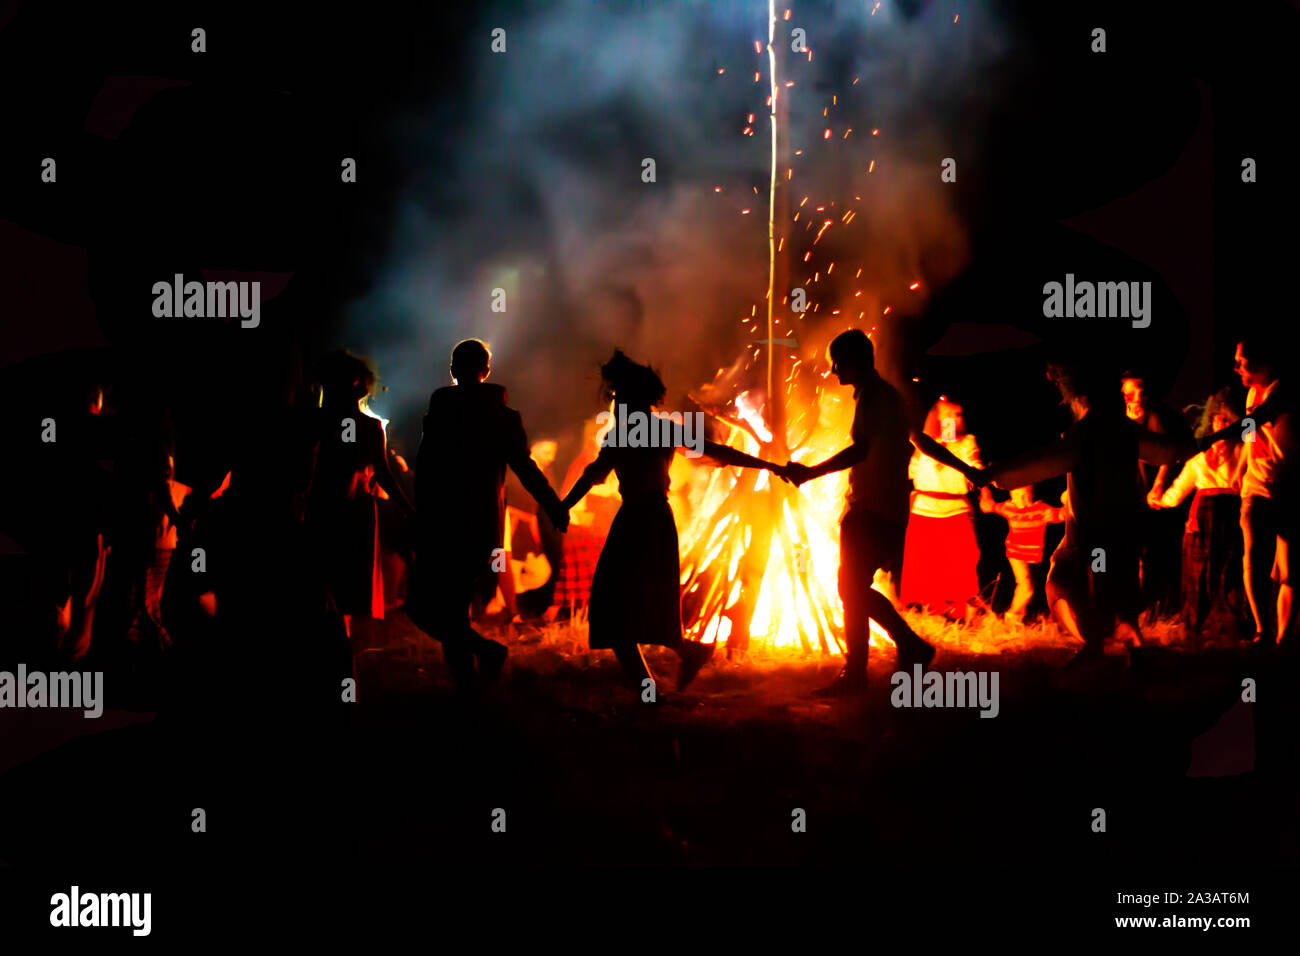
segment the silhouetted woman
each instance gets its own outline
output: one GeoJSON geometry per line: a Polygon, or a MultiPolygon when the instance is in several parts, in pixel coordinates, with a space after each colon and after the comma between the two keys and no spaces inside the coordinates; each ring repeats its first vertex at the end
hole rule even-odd
{"type": "Polygon", "coordinates": [[[680,604],[680,567],[676,525],[668,502],[669,468],[674,452],[688,440],[702,442],[703,454],[725,465],[768,469],[781,476],[781,467],[703,438],[702,429],[684,430],[681,425],[665,426],[664,419],[653,415],[652,407],[661,402],[667,389],[654,369],[634,362],[618,350],[602,368],[603,381],[615,405],[615,421],[596,460],[588,466],[562,503],[567,511],[594,486],[603,482],[612,469],[617,475],[622,503],[614,519],[593,575],[589,615],[589,638],[591,649],[612,649],[632,684],[638,688],[651,675],[639,646],[647,643],[675,649],[681,658],[677,689],[687,686],[711,656],[714,645],[683,639],[680,604]],[[624,438],[618,416],[626,416],[628,427],[624,438]],[[638,421],[646,422],[639,440],[635,429],[638,421]]]}
{"type": "Polygon", "coordinates": [[[387,465],[386,437],[380,420],[363,411],[363,404],[375,384],[375,375],[366,362],[342,350],[323,357],[319,377],[321,388],[320,433],[316,464],[308,499],[308,517],[325,566],[328,584],[351,636],[351,615],[360,614],[380,619],[384,616],[383,588],[374,484],[379,486],[411,516],[413,511],[387,465]]]}

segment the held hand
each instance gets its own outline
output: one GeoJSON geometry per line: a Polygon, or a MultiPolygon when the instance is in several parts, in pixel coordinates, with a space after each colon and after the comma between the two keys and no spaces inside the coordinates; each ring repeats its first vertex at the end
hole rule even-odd
{"type": "Polygon", "coordinates": [[[1162,508],[1161,500],[1163,496],[1154,488],[1146,495],[1146,501],[1149,507],[1157,510],[1162,508]]]}
{"type": "Polygon", "coordinates": [[[797,487],[808,480],[812,477],[812,469],[805,465],[790,460],[781,471],[781,477],[793,484],[797,487]]]}
{"type": "Polygon", "coordinates": [[[563,508],[550,516],[553,524],[558,531],[565,534],[569,525],[569,514],[568,510],[563,508]]]}

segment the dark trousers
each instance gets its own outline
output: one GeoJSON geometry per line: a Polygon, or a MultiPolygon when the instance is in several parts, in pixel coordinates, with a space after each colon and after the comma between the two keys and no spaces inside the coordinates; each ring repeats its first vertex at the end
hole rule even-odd
{"type": "Polygon", "coordinates": [[[1141,592],[1143,609],[1149,609],[1157,616],[1169,616],[1180,608],[1181,547],[1187,507],[1173,509],[1147,509],[1143,517],[1143,537],[1141,561],[1141,592]]]}
{"type": "Polygon", "coordinates": [[[865,675],[869,649],[870,621],[874,619],[902,651],[923,644],[886,596],[872,588],[875,572],[879,569],[891,572],[896,581],[901,571],[906,531],[906,521],[891,521],[859,507],[851,507],[841,522],[841,554],[838,584],[844,612],[846,642],[848,647],[846,669],[854,675],[865,675]]]}
{"type": "Polygon", "coordinates": [[[1225,610],[1237,625],[1244,625],[1249,614],[1243,591],[1243,539],[1240,524],[1240,498],[1233,493],[1205,494],[1198,492],[1192,507],[1196,530],[1186,532],[1183,541],[1183,618],[1188,627],[1199,633],[1212,610],[1225,610]]]}
{"type": "Polygon", "coordinates": [[[491,570],[492,552],[449,552],[430,545],[421,549],[412,573],[408,594],[407,613],[414,623],[442,645],[448,668],[457,684],[463,686],[476,680],[475,657],[493,643],[474,630],[470,620],[470,605],[496,579],[491,570]]]}

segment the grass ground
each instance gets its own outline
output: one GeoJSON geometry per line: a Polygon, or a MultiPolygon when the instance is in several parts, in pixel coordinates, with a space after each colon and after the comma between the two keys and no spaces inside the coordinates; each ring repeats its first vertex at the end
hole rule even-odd
{"type": "MultiPolygon", "coordinates": [[[[976,709],[894,708],[890,701],[893,649],[872,653],[870,689],[858,700],[820,701],[809,693],[836,675],[840,660],[756,652],[736,661],[719,654],[685,693],[674,691],[674,654],[648,654],[667,689],[653,706],[622,685],[611,653],[587,651],[582,620],[539,628],[500,627],[490,632],[512,648],[502,681],[479,699],[465,700],[452,691],[439,649],[398,614],[356,633],[358,702],[342,706],[343,724],[322,735],[311,721],[261,712],[256,655],[230,673],[216,734],[164,716],[74,740],[7,772],[0,788],[0,859],[20,868],[58,859],[86,874],[137,866],[180,891],[195,874],[221,874],[222,887],[245,880],[316,879],[349,894],[390,881],[422,887],[447,878],[510,889],[509,872],[536,871],[517,886],[548,886],[547,874],[569,865],[637,867],[847,867],[878,884],[892,874],[921,872],[931,892],[979,897],[1013,885],[1052,893],[1083,880],[1092,890],[1159,889],[1150,873],[1209,873],[1240,888],[1275,867],[1300,863],[1300,795],[1293,668],[1225,639],[1190,649],[1176,624],[1151,625],[1145,667],[1135,672],[1122,650],[1084,671],[1062,668],[1074,650],[1049,623],[1010,632],[992,618],[967,629],[916,616],[915,626],[938,645],[937,669],[998,672],[999,715],[985,720],[976,709]],[[208,832],[191,835],[191,811],[206,809],[208,832]],[[1258,703],[1241,703],[1243,678],[1257,680],[1258,703]],[[1105,811],[1105,833],[1094,830],[1097,810],[1105,811]]],[[[819,877],[772,875],[762,899],[816,900],[819,877]]]]}
{"type": "MultiPolygon", "coordinates": [[[[362,654],[362,685],[376,687],[360,708],[357,733],[378,745],[372,770],[380,780],[395,767],[444,765],[472,785],[451,798],[453,815],[473,823],[452,842],[469,859],[640,864],[792,864],[845,861],[918,847],[926,853],[1030,862],[1075,857],[1078,864],[1116,863],[1156,851],[1166,859],[1229,859],[1247,847],[1267,858],[1296,860],[1297,796],[1278,782],[1295,778],[1279,747],[1255,746],[1294,719],[1287,708],[1272,707],[1240,717],[1241,680],[1250,676],[1275,689],[1278,672],[1229,639],[1213,639],[1192,652],[1178,624],[1160,621],[1147,628],[1147,670],[1135,674],[1121,648],[1085,672],[1062,669],[1075,650],[1050,622],[1011,630],[991,616],[965,628],[913,613],[914,626],[939,647],[936,669],[998,671],[1001,701],[997,719],[980,719],[976,710],[896,709],[889,704],[892,648],[872,650],[870,690],[862,701],[819,701],[809,693],[836,675],[840,661],[758,651],[733,661],[720,652],[686,693],[673,692],[676,655],[653,649],[646,656],[668,690],[654,706],[621,685],[612,653],[587,651],[582,620],[538,628],[499,627],[490,633],[512,648],[502,683],[470,708],[453,701],[438,649],[398,615],[373,636],[387,648],[362,654]],[[494,842],[484,820],[490,808],[518,807],[520,839],[494,842]],[[1106,845],[1091,840],[1090,812],[1109,807],[1111,832],[1125,834],[1106,845]],[[794,810],[807,811],[807,833],[791,832],[794,810]],[[1190,776],[1206,766],[1246,772],[1224,776],[1190,776]],[[428,728],[445,720],[460,730],[444,735],[428,728]]],[[[362,852],[387,854],[392,833],[380,830],[362,852]]],[[[422,834],[434,846],[449,833],[434,827],[422,834]]]]}

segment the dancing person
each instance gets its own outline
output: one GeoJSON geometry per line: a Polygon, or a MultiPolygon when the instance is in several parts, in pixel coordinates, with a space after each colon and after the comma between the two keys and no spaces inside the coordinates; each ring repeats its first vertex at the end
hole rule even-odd
{"type": "Polygon", "coordinates": [[[988,487],[981,489],[980,508],[986,513],[996,513],[1007,521],[1009,530],[1005,542],[1005,556],[1014,576],[1015,586],[1012,601],[1004,615],[1004,620],[1013,625],[1020,625],[1034,594],[1031,566],[1043,562],[1045,533],[1047,524],[1065,522],[1067,514],[1067,505],[1053,506],[1033,498],[1033,487],[1025,486],[1010,489],[1010,501],[995,502],[988,487]]]}
{"type": "MultiPolygon", "coordinates": [[[[902,572],[901,601],[906,605],[920,605],[949,617],[972,619],[979,587],[977,571],[979,552],[975,534],[974,511],[969,496],[974,486],[966,475],[938,461],[916,448],[911,457],[907,473],[914,486],[906,532],[902,572]]],[[[923,428],[924,433],[972,468],[981,467],[976,436],[966,431],[962,405],[943,396],[929,410],[923,428]]]]}
{"type": "Polygon", "coordinates": [[[568,517],[555,492],[531,456],[520,413],[509,407],[505,387],[488,383],[491,356],[486,344],[476,339],[466,339],[453,348],[450,365],[453,384],[438,389],[431,394],[416,459],[417,553],[406,605],[407,614],[417,626],[442,644],[445,660],[458,689],[469,692],[498,678],[509,652],[505,645],[483,637],[470,623],[470,606],[478,596],[490,598],[499,580],[492,564],[502,548],[505,514],[504,488],[506,467],[512,470],[561,533],[567,529],[568,517]]]}
{"type": "Polygon", "coordinates": [[[841,522],[839,590],[843,606],[847,651],[844,669],[832,684],[816,693],[820,696],[841,696],[862,693],[866,689],[870,621],[874,620],[898,647],[898,669],[906,669],[915,663],[928,666],[936,650],[911,629],[889,598],[872,587],[876,571],[901,574],[910,496],[908,472],[913,446],[976,482],[980,474],[919,429],[913,429],[903,396],[876,372],[873,343],[865,333],[854,328],[838,335],[830,345],[831,370],[842,384],[853,388],[856,407],[850,430],[851,445],[815,466],[790,461],[782,475],[797,485],[840,470],[849,469],[848,505],[841,522]]]}
{"type": "MultiPolygon", "coordinates": [[[[1191,634],[1198,637],[1210,612],[1215,609],[1226,610],[1239,624],[1244,622],[1243,579],[1242,571],[1243,549],[1240,522],[1242,445],[1220,440],[1187,461],[1178,475],[1153,506],[1173,509],[1195,492],[1185,525],[1182,549],[1182,617],[1191,634]]],[[[1242,418],[1226,387],[1208,398],[1195,434],[1197,438],[1227,428],[1242,418]]]]}
{"type": "MultiPolygon", "coordinates": [[[[1141,571],[1142,603],[1155,616],[1171,614],[1179,607],[1179,550],[1186,509],[1169,510],[1157,508],[1157,504],[1166,487],[1170,472],[1169,466],[1139,461],[1138,470],[1150,509],[1141,514],[1142,538],[1141,571]]],[[[1191,441],[1191,433],[1181,416],[1164,404],[1152,401],[1143,376],[1135,371],[1125,371],[1121,377],[1121,387],[1126,417],[1140,427],[1155,433],[1169,435],[1184,443],[1191,441]]]]}
{"type": "Polygon", "coordinates": [[[1122,640],[1130,649],[1130,660],[1136,663],[1141,640],[1138,618],[1140,607],[1140,521],[1146,505],[1137,462],[1171,464],[1194,453],[1195,445],[1143,429],[1127,418],[1114,379],[1093,367],[1054,365],[1048,371],[1076,420],[1060,439],[985,469],[985,478],[1004,490],[1030,485],[1066,474],[1069,505],[1063,538],[1052,556],[1047,582],[1047,600],[1060,627],[1084,644],[1075,660],[1080,664],[1101,659],[1108,635],[1122,640]]]}
{"type": "MultiPolygon", "coordinates": [[[[591,649],[612,649],[631,685],[641,690],[652,676],[640,645],[658,645],[674,649],[681,659],[676,688],[685,689],[711,657],[715,646],[682,638],[681,585],[677,529],[668,500],[669,469],[674,453],[690,439],[681,425],[656,427],[663,419],[652,412],[667,392],[663,382],[652,368],[634,362],[617,349],[601,369],[604,384],[621,417],[650,423],[650,434],[658,437],[658,442],[636,441],[634,428],[623,438],[621,428],[611,428],[602,449],[565,496],[562,506],[567,512],[613,471],[617,475],[622,502],[614,518],[592,577],[589,613],[589,638],[591,649]]],[[[697,451],[723,465],[765,469],[781,475],[781,467],[697,435],[697,451]]]]}
{"type": "Polygon", "coordinates": [[[315,469],[307,504],[308,520],[326,563],[329,586],[351,637],[353,617],[358,614],[378,619],[384,618],[383,580],[374,484],[383,489],[411,517],[414,512],[387,464],[386,435],[381,421],[363,409],[376,381],[369,364],[343,350],[326,354],[320,365],[321,404],[319,416],[320,428],[315,469]]]}
{"type": "Polygon", "coordinates": [[[1292,419],[1293,401],[1279,370],[1279,353],[1264,336],[1253,335],[1238,342],[1234,356],[1234,369],[1248,390],[1245,419],[1199,439],[1204,449],[1223,439],[1245,443],[1240,522],[1244,550],[1243,583],[1256,630],[1255,643],[1268,647],[1287,640],[1293,628],[1292,587],[1289,580],[1289,550],[1296,531],[1295,425],[1292,419]],[[1278,588],[1274,605],[1271,586],[1278,588]]]}

